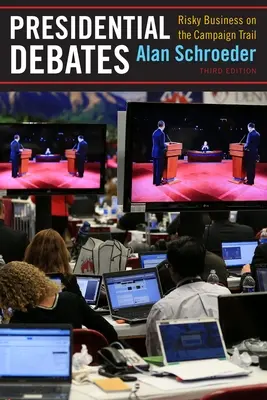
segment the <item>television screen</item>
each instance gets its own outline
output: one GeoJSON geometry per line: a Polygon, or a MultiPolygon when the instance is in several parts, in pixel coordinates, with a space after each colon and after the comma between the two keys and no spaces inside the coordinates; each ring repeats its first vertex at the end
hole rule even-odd
{"type": "Polygon", "coordinates": [[[267,196],[267,139],[266,106],[260,106],[189,104],[166,103],[128,103],[126,131],[126,148],[124,210],[129,211],[132,205],[146,204],[146,211],[173,209],[198,208],[223,209],[231,206],[254,207],[266,206],[267,196]]]}
{"type": "Polygon", "coordinates": [[[102,192],[104,185],[105,157],[106,125],[86,124],[34,124],[0,124],[0,190],[6,190],[10,194],[18,193],[22,191],[32,194],[48,193],[63,194],[70,191],[79,193],[102,192]]]}

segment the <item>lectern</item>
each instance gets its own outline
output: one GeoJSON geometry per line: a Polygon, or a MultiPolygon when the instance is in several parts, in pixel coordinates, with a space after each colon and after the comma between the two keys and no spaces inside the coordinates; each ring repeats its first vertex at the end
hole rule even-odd
{"type": "Polygon", "coordinates": [[[233,178],[230,181],[234,183],[242,183],[246,175],[245,168],[245,155],[244,144],[238,143],[232,143],[229,148],[230,154],[232,158],[232,174],[233,178]]]}
{"type": "Polygon", "coordinates": [[[167,147],[165,157],[165,163],[163,175],[163,179],[167,181],[171,181],[175,179],[176,177],[177,172],[177,168],[178,156],[182,154],[182,143],[168,142],[170,143],[166,143],[167,147]]]}
{"type": "Polygon", "coordinates": [[[32,156],[32,150],[30,149],[23,149],[21,153],[21,160],[20,164],[19,173],[22,175],[27,173],[29,168],[29,160],[32,156]]]}
{"type": "Polygon", "coordinates": [[[76,151],[72,149],[69,149],[65,150],[65,157],[67,158],[68,162],[68,172],[71,174],[75,174],[77,172],[76,165],[76,151]]]}

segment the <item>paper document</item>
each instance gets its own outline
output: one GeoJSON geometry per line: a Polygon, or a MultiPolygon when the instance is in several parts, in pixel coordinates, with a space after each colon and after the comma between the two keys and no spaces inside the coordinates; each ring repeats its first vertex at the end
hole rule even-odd
{"type": "Polygon", "coordinates": [[[162,367],[162,370],[176,376],[183,381],[192,381],[206,379],[214,379],[219,378],[239,376],[248,375],[250,372],[234,364],[227,360],[216,360],[207,360],[195,361],[183,362],[179,364],[162,367]]]}

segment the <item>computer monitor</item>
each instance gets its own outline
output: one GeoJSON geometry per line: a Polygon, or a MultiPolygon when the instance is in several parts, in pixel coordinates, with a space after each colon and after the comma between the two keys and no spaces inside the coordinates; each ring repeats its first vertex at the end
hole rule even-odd
{"type": "Polygon", "coordinates": [[[0,190],[7,190],[7,194],[43,194],[96,193],[103,193],[105,180],[106,125],[98,124],[36,123],[38,124],[0,124],[0,190]]]}
{"type": "Polygon", "coordinates": [[[263,341],[267,340],[266,322],[264,317],[267,306],[267,293],[243,293],[241,294],[234,294],[222,296],[219,296],[218,300],[219,312],[219,320],[225,342],[227,348],[231,348],[233,346],[242,342],[243,340],[253,338],[259,338],[263,341]]]}
{"type": "Polygon", "coordinates": [[[149,268],[151,269],[136,270],[117,272],[104,274],[103,278],[105,285],[111,313],[115,310],[140,307],[152,305],[161,299],[162,295],[161,287],[157,270],[156,268],[149,268]]]}
{"type": "Polygon", "coordinates": [[[150,268],[157,267],[161,262],[166,260],[167,256],[167,253],[165,252],[148,252],[146,253],[139,253],[139,259],[141,268],[150,268]]]}
{"type": "Polygon", "coordinates": [[[54,381],[71,382],[72,366],[72,327],[69,325],[61,325],[57,324],[53,325],[19,325],[11,324],[7,325],[0,325],[0,354],[1,358],[0,369],[0,381],[11,380],[17,381],[18,379],[33,380],[33,379],[54,381]]]}
{"type": "Polygon", "coordinates": [[[97,275],[75,275],[80,289],[83,296],[88,304],[92,306],[96,306],[98,302],[100,294],[101,288],[102,277],[97,275]]]}
{"type": "Polygon", "coordinates": [[[124,189],[124,210],[129,211],[143,207],[146,212],[192,210],[192,211],[203,210],[256,209],[266,208],[267,202],[267,177],[266,173],[267,163],[267,155],[266,106],[214,104],[207,104],[153,103],[129,102],[127,106],[126,131],[124,189]],[[243,185],[244,174],[239,155],[245,157],[243,144],[249,137],[254,141],[253,162],[249,165],[253,176],[255,164],[255,186],[243,185]],[[253,140],[252,135],[248,136],[249,130],[255,125],[255,131],[260,132],[260,143],[256,132],[253,140]],[[240,186],[234,185],[241,182],[240,186]]]}
{"type": "Polygon", "coordinates": [[[251,263],[255,250],[258,245],[258,241],[241,241],[237,242],[222,242],[222,256],[225,262],[227,268],[238,268],[251,263]]]}

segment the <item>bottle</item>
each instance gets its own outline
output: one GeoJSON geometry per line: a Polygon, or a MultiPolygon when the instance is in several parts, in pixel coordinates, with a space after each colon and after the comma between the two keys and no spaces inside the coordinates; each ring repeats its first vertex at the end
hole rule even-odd
{"type": "Polygon", "coordinates": [[[81,249],[87,241],[88,240],[91,226],[89,222],[88,221],[84,221],[83,225],[80,227],[72,248],[71,253],[72,258],[77,259],[79,255],[81,249]]]}
{"type": "Polygon", "coordinates": [[[244,280],[243,283],[243,293],[248,293],[255,292],[255,281],[251,275],[247,275],[244,280]]]}
{"type": "Polygon", "coordinates": [[[109,214],[109,208],[106,202],[103,204],[103,213],[104,217],[108,218],[109,214]]]}
{"type": "Polygon", "coordinates": [[[207,282],[213,284],[217,284],[219,283],[219,279],[218,275],[217,275],[215,270],[213,270],[215,269],[211,270],[209,275],[207,279],[207,282]]]}
{"type": "Polygon", "coordinates": [[[158,222],[155,214],[152,214],[150,220],[150,229],[156,229],[157,227],[158,222]]]}
{"type": "Polygon", "coordinates": [[[0,267],[6,264],[5,263],[5,262],[2,255],[0,253],[0,267]]]}

